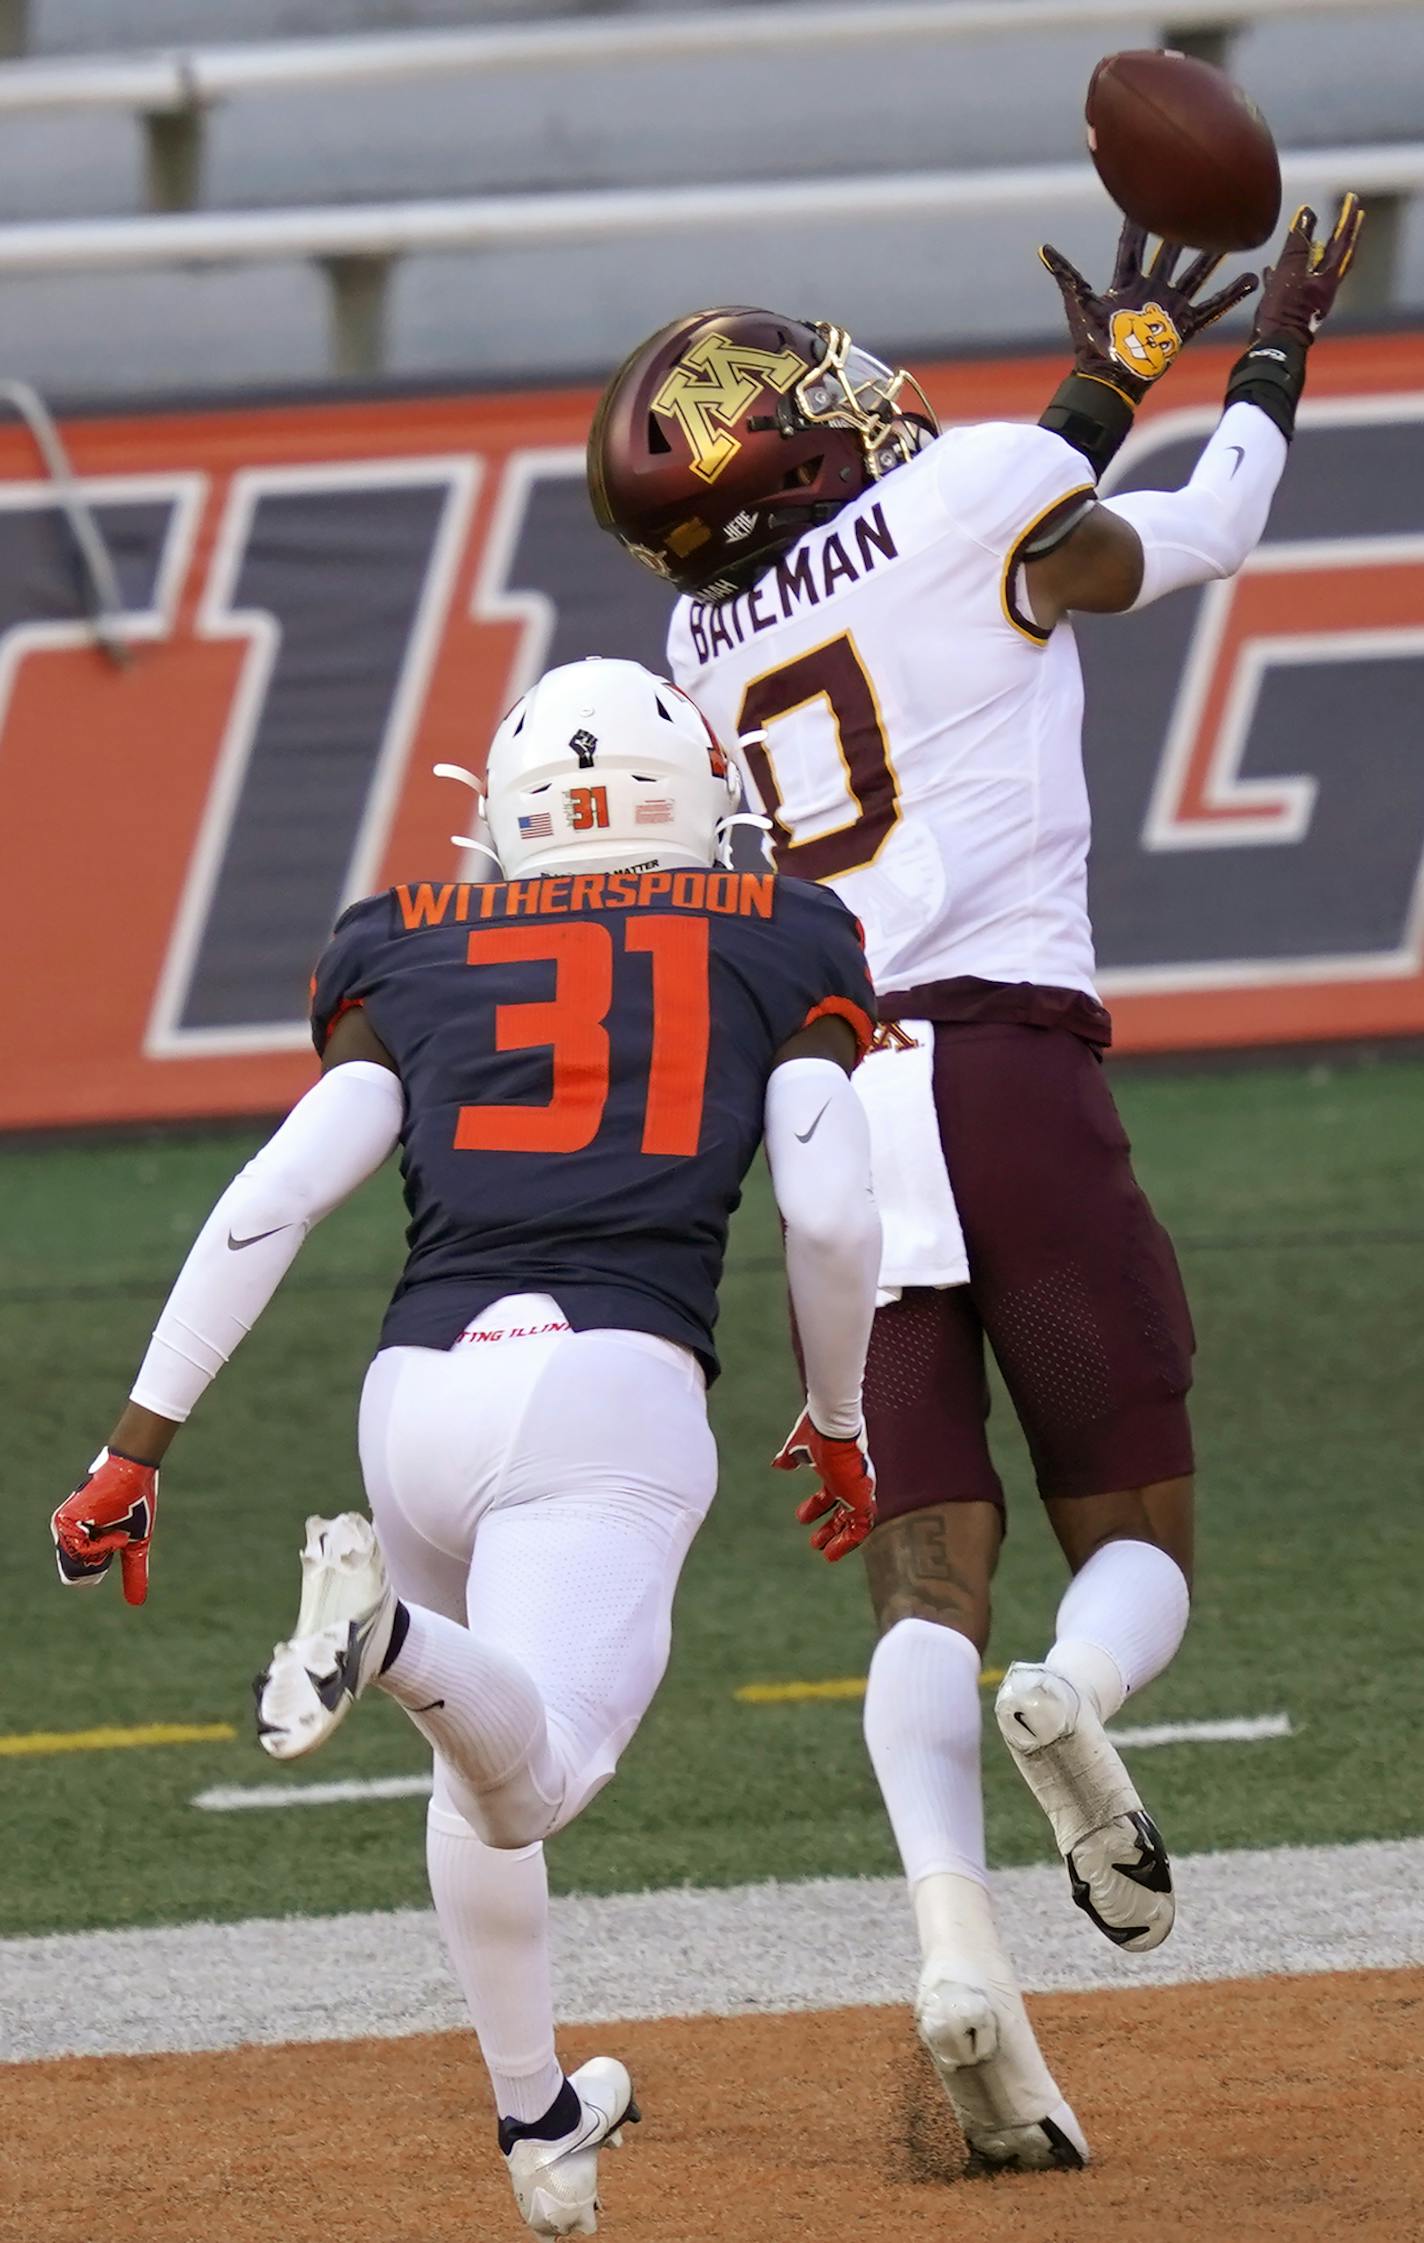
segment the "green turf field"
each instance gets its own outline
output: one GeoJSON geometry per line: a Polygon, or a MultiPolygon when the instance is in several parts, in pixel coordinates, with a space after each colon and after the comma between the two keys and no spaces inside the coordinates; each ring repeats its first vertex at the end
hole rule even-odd
{"type": "MultiPolygon", "coordinates": [[[[112,1583],[95,1596],[62,1593],[54,1580],[46,1517],[110,1427],[168,1279],[208,1206],[252,1140],[241,1133],[213,1139],[0,1152],[0,1391],[6,1455],[7,1654],[0,1731],[16,1734],[160,1722],[235,1722],[237,1740],[193,1746],[0,1758],[6,1852],[0,1895],[3,1932],[415,1903],[424,1898],[419,1801],[210,1816],[188,1803],[203,1786],[280,1780],[250,1739],[248,1679],[293,1615],[302,1516],[355,1503],[354,1398],[401,1247],[395,1178],[383,1179],[312,1240],[287,1288],[173,1455],[149,1606],[130,1612],[112,1583]]],[[[1400,1063],[1120,1080],[1143,1177],[1178,1239],[1201,1337],[1197,1412],[1205,1499],[1197,1621],[1184,1656],[1143,1703],[1144,1720],[1288,1712],[1297,1735],[1251,1746],[1171,1746],[1137,1765],[1176,1849],[1424,1833],[1424,1783],[1404,1776],[1423,1706],[1417,1609],[1424,1568],[1419,1419],[1424,1373],[1424,1064],[1400,1063]]],[[[746,1682],[850,1676],[864,1670],[871,1635],[856,1561],[832,1571],[805,1555],[782,1484],[764,1468],[796,1405],[768,1202],[759,1185],[740,1221],[723,1301],[725,1376],[713,1400],[724,1465],[721,1500],[687,1570],[670,1679],[614,1786],[550,1852],[557,1885],[596,1890],[894,1867],[851,1702],[752,1708],[732,1695],[746,1682]]],[[[1033,1654],[1046,1644],[1059,1573],[1007,1411],[997,1419],[1013,1515],[991,1659],[1033,1654]]],[[[418,1770],[423,1748],[392,1706],[368,1701],[301,1781],[418,1770]]],[[[1016,1776],[988,1752],[991,1852],[1000,1862],[1041,1858],[1046,1835],[1016,1776]]]]}

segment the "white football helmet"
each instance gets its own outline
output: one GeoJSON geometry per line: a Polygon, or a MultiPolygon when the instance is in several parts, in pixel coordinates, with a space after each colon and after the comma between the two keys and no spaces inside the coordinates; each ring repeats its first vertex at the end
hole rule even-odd
{"type": "Polygon", "coordinates": [[[588,659],[548,671],[512,709],[494,736],[488,759],[484,800],[490,838],[505,878],[564,872],[711,866],[716,863],[724,825],[739,809],[741,777],[694,703],[682,690],[630,660],[588,659]]]}

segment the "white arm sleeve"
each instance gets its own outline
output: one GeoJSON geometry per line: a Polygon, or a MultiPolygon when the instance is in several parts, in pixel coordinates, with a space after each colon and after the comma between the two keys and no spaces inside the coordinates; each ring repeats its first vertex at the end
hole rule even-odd
{"type": "Polygon", "coordinates": [[[1144,552],[1143,583],[1132,608],[1140,609],[1171,591],[1235,574],[1261,538],[1288,452],[1287,441],[1271,420],[1254,405],[1243,402],[1229,407],[1204,449],[1189,483],[1175,491],[1137,491],[1106,499],[1106,506],[1136,529],[1144,552]]]}
{"type": "Polygon", "coordinates": [[[875,1302],[881,1247],[881,1226],[872,1191],[869,1129],[865,1113],[844,1071],[830,1059],[796,1058],[779,1065],[770,1077],[765,1104],[765,1140],[775,1196],[785,1227],[785,1249],[789,1286],[804,1359],[810,1415],[818,1430],[839,1439],[854,1437],[862,1423],[861,1388],[875,1302]]]}
{"type": "Polygon", "coordinates": [[[181,1423],[269,1303],[310,1228],[379,1168],[398,1142],[404,1114],[403,1091],[395,1074],[379,1064],[355,1060],[332,1069],[305,1095],[273,1136],[231,1183],[210,1214],[167,1299],[130,1396],[134,1403],[181,1423]]]}

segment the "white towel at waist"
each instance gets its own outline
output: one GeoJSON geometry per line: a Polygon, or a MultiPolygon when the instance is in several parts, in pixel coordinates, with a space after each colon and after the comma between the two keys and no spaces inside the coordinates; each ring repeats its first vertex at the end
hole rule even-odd
{"type": "Polygon", "coordinates": [[[966,1247],[941,1142],[933,1091],[934,1029],[927,1021],[901,1021],[895,1025],[908,1044],[894,1037],[861,1064],[853,1078],[870,1124],[873,1185],[882,1223],[883,1243],[877,1306],[894,1302],[905,1287],[950,1287],[969,1281],[966,1247]]]}

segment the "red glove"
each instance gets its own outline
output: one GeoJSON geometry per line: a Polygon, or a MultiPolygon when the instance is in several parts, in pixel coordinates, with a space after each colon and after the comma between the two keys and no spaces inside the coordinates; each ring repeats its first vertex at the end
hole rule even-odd
{"type": "Polygon", "coordinates": [[[149,1550],[156,1518],[158,1468],[104,1448],[94,1460],[84,1483],[53,1513],[51,1525],[61,1583],[74,1587],[102,1581],[117,1554],[120,1560],[124,1598],[132,1606],[144,1604],[147,1595],[149,1550]]]}
{"type": "Polygon", "coordinates": [[[807,1463],[820,1473],[823,1485],[797,1505],[796,1518],[805,1526],[821,1521],[811,1539],[813,1548],[822,1552],[829,1562],[835,1562],[865,1541],[876,1523],[875,1474],[866,1446],[864,1430],[855,1438],[834,1438],[821,1433],[812,1422],[808,1410],[804,1411],[772,1465],[775,1469],[791,1471],[807,1463]]]}

